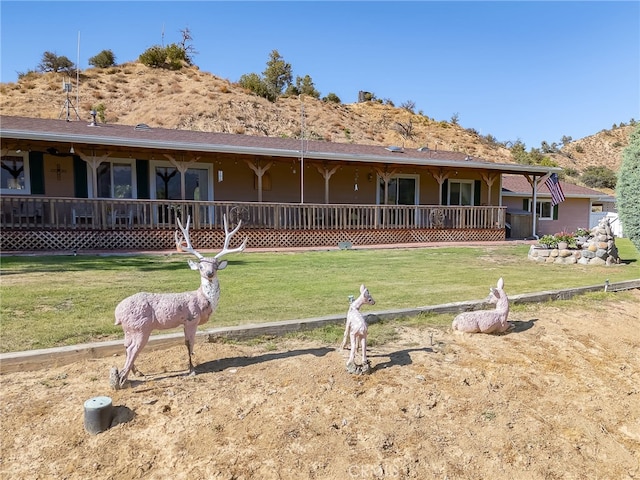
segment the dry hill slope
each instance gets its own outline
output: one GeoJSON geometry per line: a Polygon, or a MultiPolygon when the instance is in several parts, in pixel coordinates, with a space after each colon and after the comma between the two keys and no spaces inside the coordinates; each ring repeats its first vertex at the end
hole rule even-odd
{"type": "MultiPolygon", "coordinates": [[[[107,69],[90,68],[81,73],[79,93],[74,89],[70,96],[71,103],[82,120],[89,120],[89,110],[103,105],[106,122],[129,125],[144,123],[154,127],[200,130],[267,136],[300,137],[303,109],[306,138],[366,144],[401,145],[411,148],[422,146],[441,150],[460,151],[495,162],[512,163],[511,152],[502,146],[450,122],[434,120],[425,115],[375,102],[337,104],[304,97],[303,102],[297,97],[283,98],[273,103],[252,94],[234,83],[193,67],[175,71],[148,68],[138,63],[128,63],[107,69]],[[402,127],[413,134],[408,138],[400,134],[402,127]]],[[[0,110],[2,114],[48,118],[66,118],[65,99],[61,84],[66,77],[60,73],[29,73],[17,82],[0,84],[0,110]]],[[[605,165],[617,171],[620,161],[620,152],[627,145],[631,126],[598,133],[593,136],[573,142],[562,150],[571,155],[553,155],[559,165],[583,171],[588,165],[605,165]]],[[[74,120],[76,111],[69,110],[74,120]]]]}

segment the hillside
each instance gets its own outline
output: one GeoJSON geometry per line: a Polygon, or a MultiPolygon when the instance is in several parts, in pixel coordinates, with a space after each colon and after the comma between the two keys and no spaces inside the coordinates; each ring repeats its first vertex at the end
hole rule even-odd
{"type": "MultiPolygon", "coordinates": [[[[103,105],[106,122],[129,125],[144,123],[154,127],[199,130],[266,136],[300,137],[303,110],[305,138],[365,144],[400,145],[410,148],[425,146],[433,149],[465,152],[470,155],[501,163],[509,163],[513,161],[508,149],[458,125],[429,118],[426,114],[413,113],[405,109],[374,102],[336,104],[305,97],[301,101],[298,97],[282,98],[273,103],[252,94],[230,81],[192,67],[176,71],[149,68],[137,63],[130,63],[106,69],[91,68],[80,73],[79,92],[75,92],[75,78],[70,80],[74,89],[70,94],[71,118],[76,119],[76,110],[81,120],[90,120],[89,110],[103,105]],[[402,136],[401,130],[412,134],[402,136]]],[[[61,83],[68,78],[60,73],[30,73],[17,82],[0,84],[0,111],[5,115],[31,116],[41,118],[66,118],[65,95],[61,83]]],[[[621,151],[627,145],[632,126],[598,132],[564,146],[560,154],[549,155],[561,166],[582,172],[587,166],[607,166],[616,172],[620,164],[621,151]]]]}

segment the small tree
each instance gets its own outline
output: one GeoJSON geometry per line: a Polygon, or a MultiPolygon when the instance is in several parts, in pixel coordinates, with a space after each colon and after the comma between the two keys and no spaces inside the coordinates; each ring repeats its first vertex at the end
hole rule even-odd
{"type": "Polygon", "coordinates": [[[38,66],[38,70],[42,72],[60,72],[71,73],[75,67],[74,63],[65,56],[59,56],[53,52],[45,51],[42,57],[41,62],[38,66]]]}
{"type": "Polygon", "coordinates": [[[106,68],[111,67],[115,65],[115,56],[111,50],[104,50],[95,56],[89,58],[88,63],[93,66],[99,68],[106,68]]]}
{"type": "Polygon", "coordinates": [[[281,95],[284,89],[292,83],[292,68],[290,64],[285,62],[277,50],[273,50],[270,54],[269,60],[267,62],[267,67],[263,73],[263,79],[268,91],[267,99],[274,101],[281,95]]]}
{"type": "Polygon", "coordinates": [[[457,112],[453,114],[450,120],[450,122],[454,125],[458,125],[459,123],[459,115],[457,112]]]}
{"type": "Polygon", "coordinates": [[[180,31],[182,38],[180,45],[184,53],[184,59],[189,65],[193,65],[193,56],[198,53],[195,49],[194,46],[189,43],[193,40],[191,33],[188,26],[180,31]]]}
{"type": "Polygon", "coordinates": [[[320,97],[320,92],[314,88],[315,86],[310,76],[306,75],[303,77],[296,76],[296,89],[298,92],[298,94],[302,94],[310,96],[317,99],[320,97]]]}
{"type": "Polygon", "coordinates": [[[100,122],[102,123],[106,123],[106,109],[105,104],[101,103],[92,108],[96,113],[100,122]]]}
{"type": "Polygon", "coordinates": [[[404,101],[406,102],[401,103],[400,107],[405,110],[411,113],[414,113],[415,109],[415,102],[411,100],[404,101]]]}
{"type": "Polygon", "coordinates": [[[636,127],[629,137],[629,145],[622,151],[622,160],[617,178],[616,199],[617,207],[625,236],[630,239],[638,251],[640,251],[640,127],[636,127]]]}
{"type": "Polygon", "coordinates": [[[326,102],[330,102],[340,104],[341,102],[341,100],[335,93],[331,92],[326,96],[322,98],[322,101],[326,102]]]}
{"type": "Polygon", "coordinates": [[[562,135],[561,141],[562,145],[566,146],[567,145],[572,142],[572,137],[570,136],[565,136],[567,135],[563,136],[562,135]]]}

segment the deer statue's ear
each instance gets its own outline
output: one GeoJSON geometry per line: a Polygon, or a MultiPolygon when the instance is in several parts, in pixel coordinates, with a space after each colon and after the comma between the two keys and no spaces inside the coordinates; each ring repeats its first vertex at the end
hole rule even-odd
{"type": "Polygon", "coordinates": [[[217,269],[217,270],[221,270],[227,267],[227,263],[228,264],[226,260],[219,262],[217,269]]]}
{"type": "Polygon", "coordinates": [[[363,283],[360,288],[360,293],[364,293],[366,289],[365,285],[363,283]]]}
{"type": "Polygon", "coordinates": [[[498,280],[497,284],[497,288],[499,289],[503,289],[504,285],[504,282],[502,277],[498,280]]]}
{"type": "Polygon", "coordinates": [[[194,270],[199,270],[198,263],[197,263],[191,260],[188,260],[188,263],[191,269],[194,270]]]}

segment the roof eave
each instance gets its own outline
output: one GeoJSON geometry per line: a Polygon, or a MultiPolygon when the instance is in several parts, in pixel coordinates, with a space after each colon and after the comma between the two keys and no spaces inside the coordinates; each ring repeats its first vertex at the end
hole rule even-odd
{"type": "Polygon", "coordinates": [[[503,173],[512,173],[542,175],[563,170],[558,167],[551,167],[454,160],[428,159],[407,156],[403,158],[399,158],[398,154],[388,156],[336,153],[330,152],[304,151],[302,155],[300,150],[283,149],[204,143],[156,141],[156,140],[124,138],[109,136],[68,134],[64,133],[38,132],[0,128],[0,133],[2,137],[22,140],[60,142],[103,145],[115,147],[123,147],[147,149],[182,151],[194,151],[214,153],[226,153],[280,157],[300,157],[317,160],[330,160],[375,163],[404,164],[438,167],[457,168],[467,168],[489,170],[497,170],[503,173]]]}

